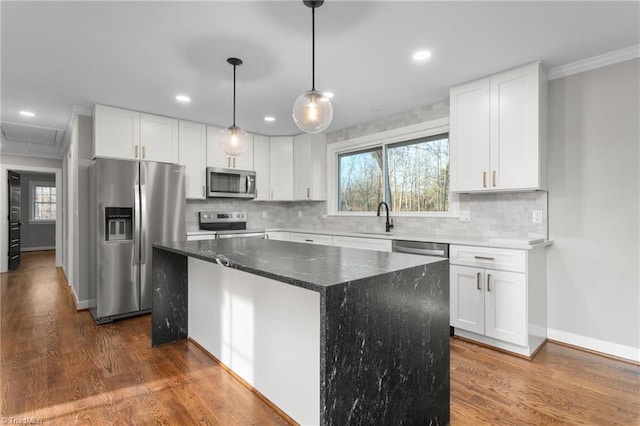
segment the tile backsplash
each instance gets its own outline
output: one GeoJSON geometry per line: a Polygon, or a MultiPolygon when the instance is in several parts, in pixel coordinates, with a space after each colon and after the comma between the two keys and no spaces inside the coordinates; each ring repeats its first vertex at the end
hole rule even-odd
{"type": "MultiPolygon", "coordinates": [[[[394,232],[403,235],[428,235],[468,237],[531,238],[547,238],[547,191],[482,194],[460,194],[460,210],[470,211],[470,222],[463,222],[457,218],[393,217],[394,232]],[[533,223],[532,216],[535,209],[543,212],[542,223],[533,223]]],[[[231,210],[246,211],[248,215],[248,227],[257,229],[268,228],[290,228],[329,231],[370,232],[384,232],[384,217],[366,216],[327,216],[327,202],[259,202],[247,200],[221,199],[187,200],[187,231],[198,231],[198,212],[202,210],[231,210]]]]}

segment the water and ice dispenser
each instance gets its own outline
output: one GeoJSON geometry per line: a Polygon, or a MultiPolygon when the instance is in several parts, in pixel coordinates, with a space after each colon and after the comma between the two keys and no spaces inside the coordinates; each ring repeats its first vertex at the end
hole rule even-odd
{"type": "Polygon", "coordinates": [[[133,208],[121,207],[105,207],[105,224],[106,228],[105,237],[105,241],[127,241],[133,239],[133,208]]]}

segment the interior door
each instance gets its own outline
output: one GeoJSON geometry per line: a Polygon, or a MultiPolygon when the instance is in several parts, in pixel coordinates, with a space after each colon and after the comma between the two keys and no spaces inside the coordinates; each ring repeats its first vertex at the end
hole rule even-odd
{"type": "Polygon", "coordinates": [[[18,268],[20,264],[21,236],[21,195],[20,174],[9,170],[8,174],[9,214],[8,227],[9,225],[8,252],[8,258],[9,262],[8,267],[9,270],[14,270],[18,268]]]}

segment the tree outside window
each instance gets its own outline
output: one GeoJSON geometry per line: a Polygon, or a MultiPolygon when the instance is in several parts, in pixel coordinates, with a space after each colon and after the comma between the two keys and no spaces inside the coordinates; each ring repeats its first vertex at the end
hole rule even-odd
{"type": "Polygon", "coordinates": [[[415,140],[384,145],[364,150],[338,154],[338,210],[358,212],[375,211],[379,202],[385,200],[393,212],[444,212],[449,210],[449,148],[448,133],[415,140]]]}

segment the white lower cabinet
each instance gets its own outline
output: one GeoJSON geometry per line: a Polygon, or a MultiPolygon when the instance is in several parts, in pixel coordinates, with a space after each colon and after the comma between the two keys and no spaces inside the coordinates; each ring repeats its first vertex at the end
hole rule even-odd
{"type": "Polygon", "coordinates": [[[333,235],[333,246],[362,249],[379,251],[392,252],[392,241],[385,239],[367,238],[333,235]]]}
{"type": "Polygon", "coordinates": [[[450,323],[455,329],[456,335],[477,341],[526,356],[532,356],[546,339],[546,258],[544,247],[527,250],[500,249],[451,245],[450,250],[450,323]]]}
{"type": "Polygon", "coordinates": [[[294,242],[298,242],[305,243],[321,245],[333,245],[333,235],[318,234],[306,233],[290,232],[291,239],[290,240],[294,242]]]}

